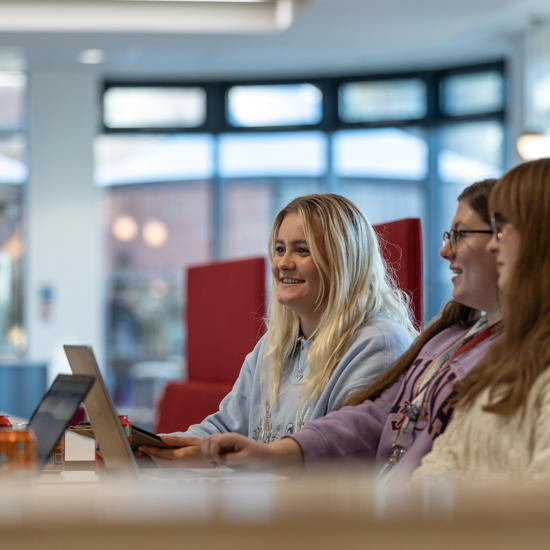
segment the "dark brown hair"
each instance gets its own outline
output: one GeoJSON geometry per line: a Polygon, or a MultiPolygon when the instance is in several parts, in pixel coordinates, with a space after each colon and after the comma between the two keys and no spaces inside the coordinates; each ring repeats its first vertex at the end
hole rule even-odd
{"type": "MultiPolygon", "coordinates": [[[[420,333],[411,346],[389,369],[384,372],[368,386],[363,390],[356,393],[345,399],[341,406],[359,404],[367,400],[372,400],[376,398],[386,389],[393,385],[403,373],[407,371],[414,360],[418,355],[422,347],[432,338],[443,330],[454,324],[458,324],[465,328],[472,326],[480,318],[480,311],[451,300],[444,307],[438,316],[420,333]]],[[[480,217],[485,223],[490,224],[488,203],[491,190],[496,183],[496,179],[487,179],[468,186],[462,191],[457,200],[466,202],[480,217]]]]}

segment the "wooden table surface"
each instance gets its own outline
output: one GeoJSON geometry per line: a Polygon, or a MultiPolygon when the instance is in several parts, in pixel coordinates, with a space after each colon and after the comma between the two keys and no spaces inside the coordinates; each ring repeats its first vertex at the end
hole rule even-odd
{"type": "Polygon", "coordinates": [[[381,487],[376,485],[367,471],[344,466],[288,476],[261,473],[233,474],[225,472],[189,473],[172,477],[149,475],[136,481],[113,478],[98,479],[93,472],[69,472],[45,475],[39,480],[0,480],[0,549],[12,550],[76,548],[99,550],[130,548],[159,548],[166,545],[184,549],[233,548],[263,550],[294,548],[344,549],[371,548],[408,550],[497,548],[501,549],[546,548],[550,546],[550,486],[546,484],[462,484],[443,483],[426,487],[381,487]]]}

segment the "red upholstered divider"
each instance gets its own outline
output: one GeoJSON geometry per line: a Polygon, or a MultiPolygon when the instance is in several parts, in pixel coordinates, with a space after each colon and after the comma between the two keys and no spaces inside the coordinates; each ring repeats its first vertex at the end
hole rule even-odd
{"type": "Polygon", "coordinates": [[[423,305],[422,254],[422,245],[421,224],[419,218],[407,218],[401,220],[375,225],[374,227],[379,239],[383,256],[389,268],[393,270],[394,275],[400,288],[407,292],[411,299],[412,310],[418,327],[423,325],[423,305]]]}
{"type": "Polygon", "coordinates": [[[231,389],[233,384],[225,382],[206,382],[189,381],[185,382],[168,382],[158,406],[159,418],[155,430],[160,433],[167,433],[177,431],[184,431],[189,425],[198,423],[211,413],[216,411],[220,402],[231,389]]]}
{"type": "Polygon", "coordinates": [[[185,430],[191,424],[199,422],[207,415],[216,411],[221,400],[231,389],[241,367],[246,354],[250,352],[265,330],[264,320],[266,312],[266,260],[262,257],[242,260],[213,263],[188,269],[186,294],[187,298],[187,382],[172,382],[167,385],[158,407],[157,432],[185,430]]]}
{"type": "Polygon", "coordinates": [[[254,346],[264,332],[266,267],[264,258],[253,258],[244,260],[222,262],[189,268],[187,278],[187,369],[189,380],[234,382],[240,370],[244,357],[254,346]]]}

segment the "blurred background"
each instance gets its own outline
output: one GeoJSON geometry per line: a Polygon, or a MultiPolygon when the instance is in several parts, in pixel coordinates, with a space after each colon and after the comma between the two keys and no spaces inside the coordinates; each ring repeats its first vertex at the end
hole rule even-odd
{"type": "Polygon", "coordinates": [[[139,0],[41,1],[0,1],[0,408],[22,415],[30,414],[49,379],[68,368],[61,346],[66,343],[92,344],[117,405],[146,425],[153,425],[151,405],[168,379],[185,377],[185,270],[189,266],[215,260],[265,255],[268,233],[275,213],[297,194],[334,191],[355,200],[373,224],[405,217],[421,217],[423,229],[425,314],[428,321],[450,296],[448,267],[438,256],[442,232],[449,227],[460,190],[477,179],[496,176],[520,161],[516,140],[532,134],[524,158],[550,155],[550,4],[545,0],[464,0],[460,2],[389,0],[286,0],[228,1],[139,0]]]}

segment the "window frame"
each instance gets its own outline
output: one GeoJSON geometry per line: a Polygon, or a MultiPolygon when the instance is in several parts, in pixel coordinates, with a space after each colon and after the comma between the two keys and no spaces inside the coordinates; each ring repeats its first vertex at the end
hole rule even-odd
{"type": "Polygon", "coordinates": [[[108,80],[104,81],[100,98],[100,129],[102,133],[152,133],[210,133],[216,135],[223,133],[242,133],[320,130],[326,132],[342,129],[389,127],[387,126],[404,127],[415,125],[430,127],[443,122],[458,121],[468,121],[494,119],[504,123],[506,118],[507,95],[506,86],[507,80],[506,61],[501,60],[485,63],[430,70],[359,74],[346,76],[322,77],[251,79],[224,80],[215,82],[192,80],[138,80],[108,80]],[[103,95],[110,87],[202,87],[206,93],[206,118],[202,125],[194,127],[149,127],[111,128],[104,125],[103,118],[103,95]],[[235,86],[249,86],[299,84],[311,84],[319,88],[323,96],[321,121],[317,124],[254,126],[234,126],[228,122],[228,91],[235,86]],[[399,80],[412,78],[420,79],[425,83],[427,94],[427,108],[425,117],[410,119],[395,119],[357,122],[346,122],[340,119],[338,109],[339,85],[356,82],[399,80]],[[503,75],[504,84],[503,89],[502,108],[494,111],[463,115],[447,115],[440,110],[440,85],[443,79],[449,76],[489,71],[495,70],[503,75]]]}
{"type": "MultiPolygon", "coordinates": [[[[504,60],[487,62],[443,68],[391,72],[365,73],[334,76],[308,76],[300,78],[230,79],[217,81],[181,80],[106,80],[103,85],[103,92],[112,87],[152,86],[159,87],[203,87],[206,93],[206,117],[203,125],[195,127],[145,128],[108,128],[103,123],[102,94],[100,98],[100,133],[109,134],[211,134],[215,142],[213,176],[211,180],[213,223],[212,260],[223,258],[221,231],[223,227],[224,186],[226,181],[220,174],[219,136],[223,134],[247,134],[277,132],[297,132],[320,131],[327,135],[327,154],[326,173],[321,179],[324,191],[339,193],[339,180],[333,171],[333,133],[340,130],[389,128],[422,128],[426,131],[428,150],[426,179],[408,181],[412,184],[423,184],[425,191],[425,211],[430,213],[428,222],[423,226],[425,261],[440,247],[440,235],[437,230],[442,224],[441,215],[438,210],[442,195],[437,168],[437,159],[440,148],[438,133],[440,127],[474,121],[494,121],[502,125],[505,143],[507,138],[508,82],[507,65],[504,60]],[[258,126],[233,126],[228,120],[228,91],[235,86],[303,84],[312,84],[320,89],[322,94],[322,116],[318,124],[258,126]],[[347,122],[339,118],[339,89],[341,85],[354,82],[399,80],[412,78],[423,80],[426,87],[426,112],[424,118],[347,122]],[[491,70],[499,72],[503,79],[502,104],[500,109],[470,114],[453,115],[442,112],[440,105],[441,81],[450,76],[466,75],[491,70]]],[[[438,274],[434,262],[429,259],[425,273],[425,288],[437,281],[438,274]]],[[[425,310],[427,318],[438,311],[440,304],[432,304],[428,301],[425,310]]],[[[503,146],[501,163],[504,168],[507,164],[507,150],[503,146]]],[[[385,177],[384,182],[390,185],[402,181],[385,177]]],[[[276,179],[290,179],[290,174],[272,178],[276,188],[276,179]]],[[[375,178],[357,177],[364,180],[375,178]]],[[[250,177],[251,183],[257,178],[250,177]]]]}

